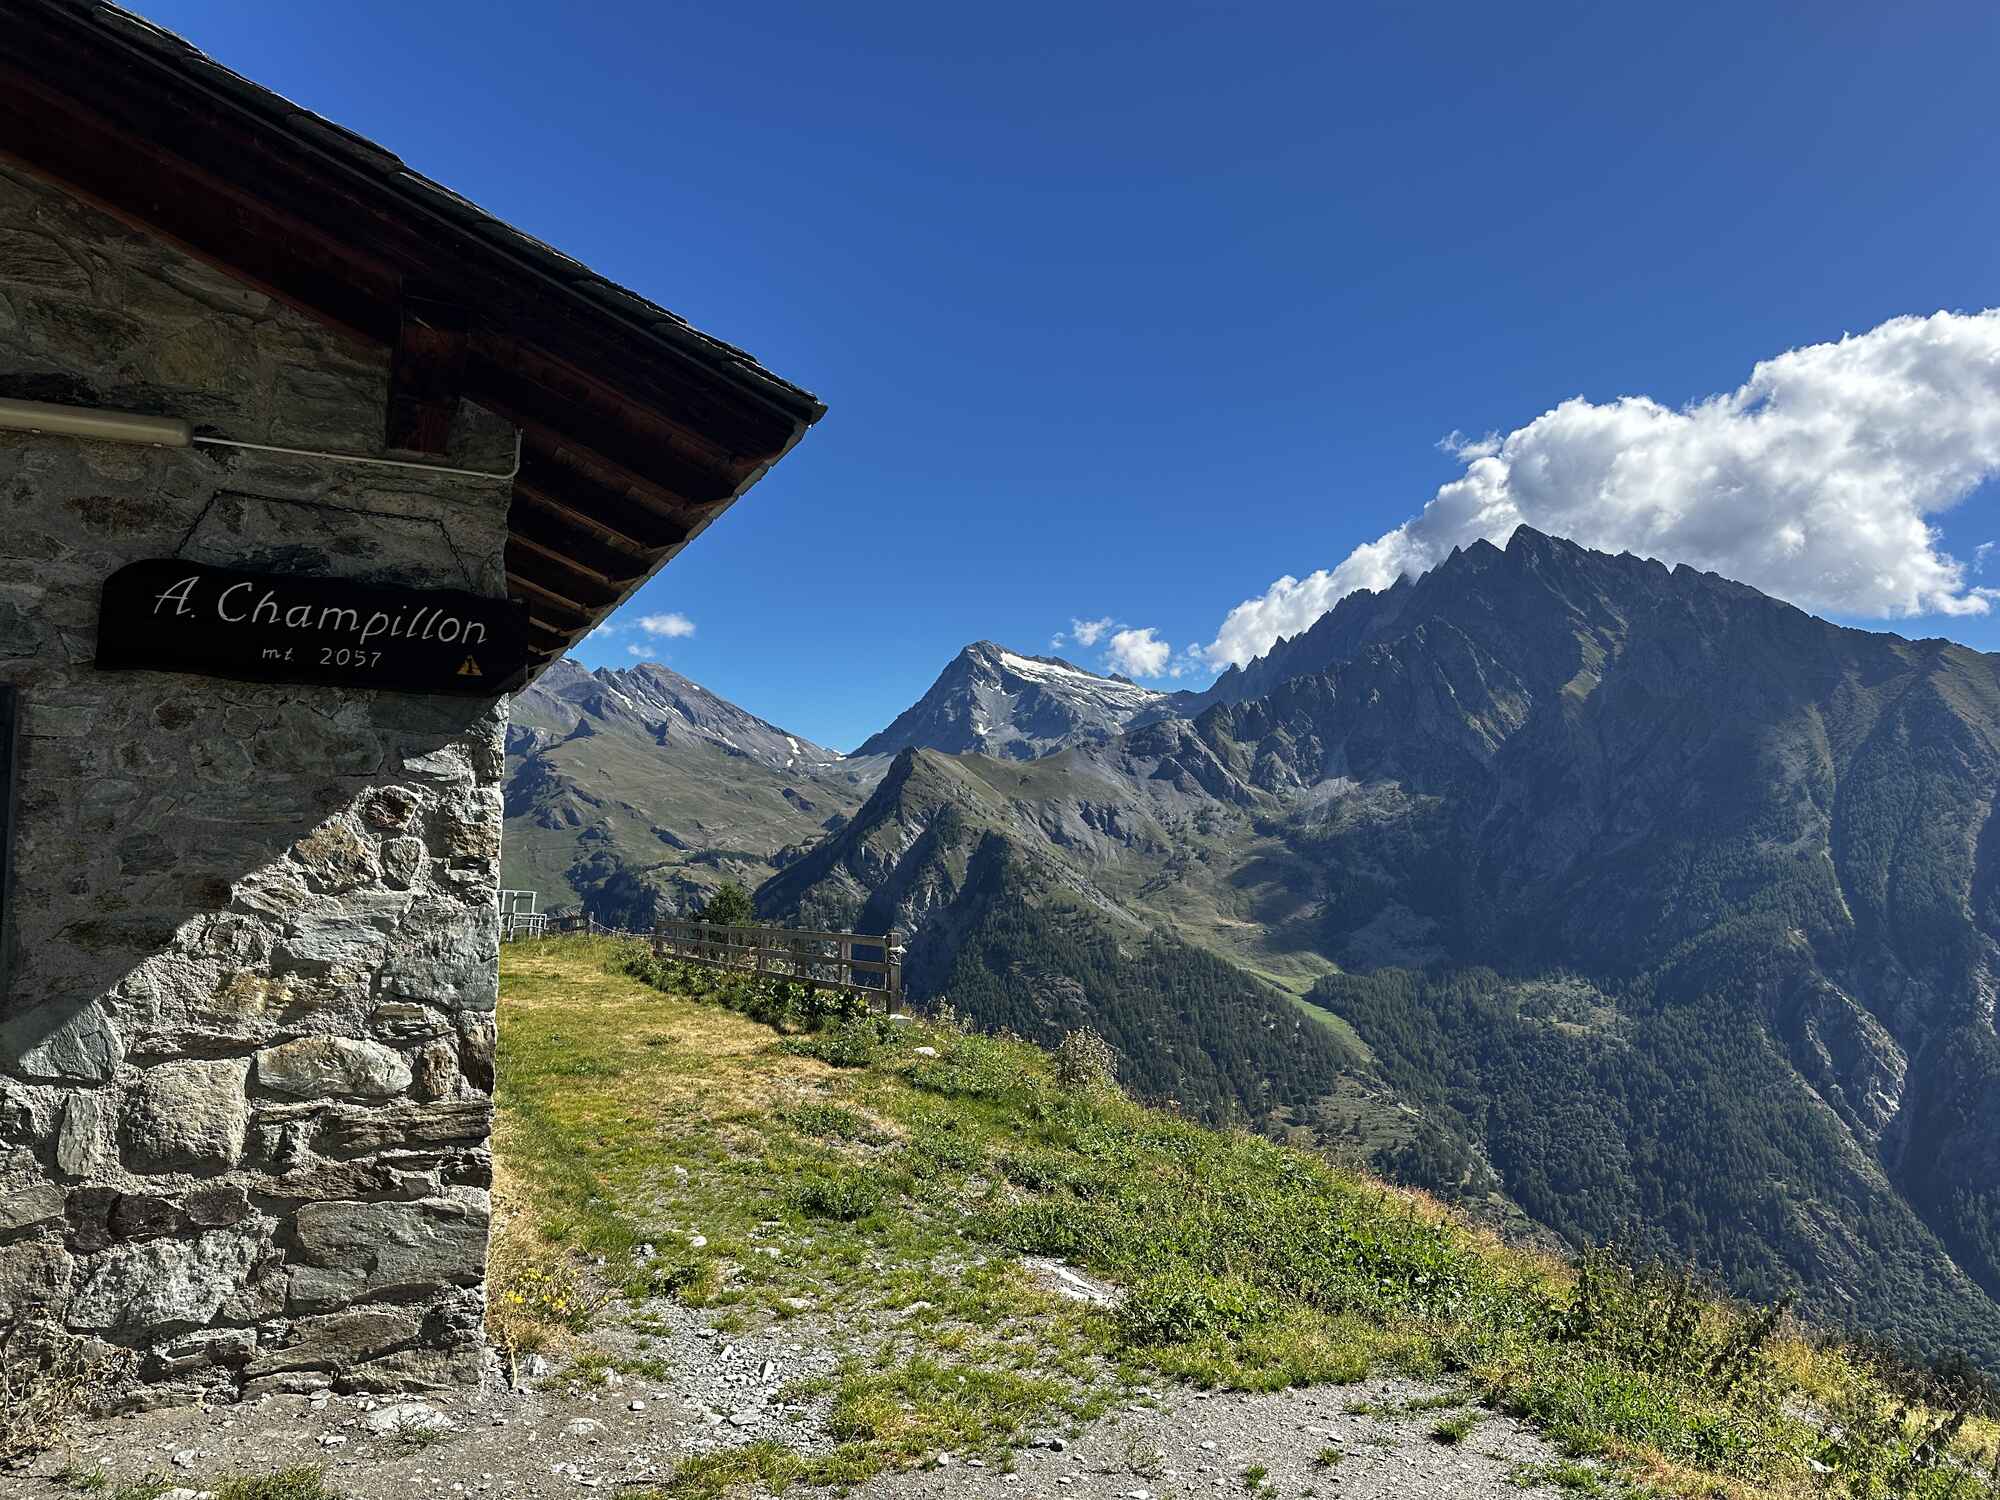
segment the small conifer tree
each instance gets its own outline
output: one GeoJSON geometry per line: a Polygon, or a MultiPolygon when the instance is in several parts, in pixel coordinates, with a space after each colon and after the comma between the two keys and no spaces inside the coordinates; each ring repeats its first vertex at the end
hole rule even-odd
{"type": "Polygon", "coordinates": [[[745,925],[755,922],[755,913],[750,898],[741,886],[733,882],[724,882],[708,896],[700,911],[700,920],[717,925],[745,925]]]}

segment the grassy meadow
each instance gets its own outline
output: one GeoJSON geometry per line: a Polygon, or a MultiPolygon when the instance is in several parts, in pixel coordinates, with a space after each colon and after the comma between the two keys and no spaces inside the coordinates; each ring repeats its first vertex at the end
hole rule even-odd
{"type": "Polygon", "coordinates": [[[2000,1497],[2000,1440],[1987,1418],[1896,1391],[1851,1351],[1816,1340],[1780,1312],[1723,1302],[1671,1268],[1635,1271],[1600,1253],[1575,1263],[1513,1250],[1427,1199],[1244,1132],[1215,1131],[1131,1101],[1108,1079],[1102,1052],[1076,1037],[1055,1052],[968,1031],[948,1016],[896,1023],[696,968],[655,962],[636,944],[570,937],[508,948],[503,975],[492,1330],[506,1348],[580,1354],[585,1377],[617,1362],[578,1340],[622,1298],[625,1317],[660,1295],[702,1308],[724,1333],[825,1316],[867,1334],[839,1370],[807,1391],[828,1401],[834,1451],[803,1457],[769,1441],[687,1461],[666,1487],[672,1498],[855,1482],[950,1451],[1005,1465],[1010,1447],[1034,1433],[1071,1430],[1146,1384],[1258,1391],[1405,1372],[1462,1393],[1466,1410],[1440,1416],[1437,1441],[1458,1441],[1481,1405],[1528,1418],[1573,1460],[1544,1475],[1581,1493],[1753,1497],[1833,1496],[2000,1497]],[[1040,1289],[1019,1259],[1050,1255],[1126,1289],[1116,1310],[1087,1307],[1040,1289]]]}

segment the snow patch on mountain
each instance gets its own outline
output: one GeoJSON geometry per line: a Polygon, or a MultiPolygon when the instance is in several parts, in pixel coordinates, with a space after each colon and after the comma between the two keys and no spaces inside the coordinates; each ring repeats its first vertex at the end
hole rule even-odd
{"type": "Polygon", "coordinates": [[[1170,697],[1119,677],[1096,674],[1059,658],[1027,656],[984,641],[968,646],[949,665],[920,700],[854,752],[856,757],[891,755],[911,746],[955,753],[973,752],[1020,760],[1034,759],[1074,745],[1101,743],[1124,731],[1139,715],[1155,714],[1170,697]]]}

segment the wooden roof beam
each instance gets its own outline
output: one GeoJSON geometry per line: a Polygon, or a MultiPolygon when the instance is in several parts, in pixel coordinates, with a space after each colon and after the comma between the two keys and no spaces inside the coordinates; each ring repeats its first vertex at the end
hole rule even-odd
{"type": "Polygon", "coordinates": [[[520,426],[536,446],[552,452],[559,446],[574,446],[597,456],[601,464],[634,477],[671,500],[704,507],[729,500],[764,459],[724,467],[690,455],[685,435],[659,416],[634,409],[586,404],[587,392],[552,390],[515,369],[513,353],[494,335],[474,332],[468,354],[467,393],[480,404],[520,426]]]}
{"type": "Polygon", "coordinates": [[[610,581],[578,564],[558,550],[542,545],[514,531],[507,542],[507,565],[510,576],[528,577],[588,613],[595,613],[611,608],[621,599],[628,586],[640,582],[644,573],[636,572],[626,580],[610,581]]]}
{"type": "Polygon", "coordinates": [[[650,555],[683,540],[701,524],[705,511],[671,492],[659,489],[564,441],[560,434],[539,427],[524,431],[524,448],[515,493],[594,530],[610,544],[650,555]]]}
{"type": "Polygon", "coordinates": [[[665,544],[641,550],[606,543],[596,529],[580,525],[565,510],[542,503],[529,492],[517,489],[509,518],[509,529],[512,536],[559,553],[576,566],[609,583],[621,587],[650,573],[666,550],[665,544]]]}
{"type": "Polygon", "coordinates": [[[398,337],[391,359],[385,430],[386,449],[439,456],[448,452],[450,429],[464,386],[469,316],[464,308],[449,302],[406,295],[401,304],[398,337]]]}

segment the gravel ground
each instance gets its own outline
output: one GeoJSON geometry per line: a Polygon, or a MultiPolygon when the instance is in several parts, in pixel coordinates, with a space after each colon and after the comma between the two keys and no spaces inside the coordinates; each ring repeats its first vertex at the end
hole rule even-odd
{"type": "Polygon", "coordinates": [[[1441,1445],[1428,1434],[1452,1410],[1349,1416],[1346,1406],[1361,1401],[1395,1406],[1440,1395],[1443,1388],[1397,1379],[1374,1379],[1359,1385],[1257,1395],[1205,1395],[1177,1389],[1110,1414],[1072,1441],[1022,1449],[1012,1475],[964,1463],[879,1478],[861,1493],[883,1500],[976,1500],[1173,1500],[1177,1497],[1251,1494],[1247,1472],[1261,1467],[1267,1495],[1290,1500],[1309,1494],[1334,1500],[1484,1500],[1561,1493],[1543,1484],[1523,1490],[1510,1477],[1520,1466],[1549,1463],[1557,1457],[1544,1441],[1517,1422],[1486,1412],[1458,1446],[1441,1445]],[[1332,1448],[1345,1457],[1322,1467],[1316,1457],[1332,1448]]]}
{"type": "Polygon", "coordinates": [[[532,1357],[510,1375],[494,1357],[484,1390],[421,1397],[276,1396],[234,1407],[170,1409],[84,1424],[64,1450],[44,1455],[25,1471],[0,1472],[0,1496],[73,1497],[81,1492],[55,1477],[65,1468],[105,1471],[121,1484],[154,1474],[194,1490],[223,1473],[261,1473],[303,1463],[324,1464],[330,1482],[356,1500],[404,1500],[417,1495],[577,1496],[664,1478],[682,1458],[731,1444],[772,1437],[805,1452],[824,1447],[823,1404],[789,1405],[778,1399],[781,1384],[831,1371],[839,1353],[808,1315],[757,1335],[718,1334],[697,1312],[660,1300],[632,1310],[644,1332],[620,1324],[594,1332],[591,1341],[616,1357],[657,1361],[673,1373],[665,1380],[611,1372],[605,1385],[551,1380],[559,1372],[532,1357]]]}
{"type": "MultiPolygon", "coordinates": [[[[121,1483],[156,1474],[195,1491],[224,1473],[261,1473],[303,1463],[324,1464],[330,1481],[354,1500],[405,1500],[412,1496],[575,1497],[663,1479],[685,1456],[770,1437],[806,1452],[825,1447],[823,1402],[792,1406],[779,1399],[781,1385],[832,1370],[845,1339],[811,1310],[760,1335],[718,1334],[699,1313],[662,1300],[634,1311],[639,1328],[613,1326],[592,1335],[614,1357],[658,1361],[673,1374],[663,1380],[614,1373],[608,1385],[563,1382],[531,1360],[517,1388],[495,1358],[485,1390],[421,1398],[277,1397],[227,1409],[182,1408],[90,1423],[77,1430],[67,1449],[0,1476],[0,1495],[52,1500],[82,1493],[58,1473],[102,1471],[121,1483]]],[[[1548,1446],[1512,1420],[1485,1413],[1461,1444],[1446,1447],[1428,1434],[1450,1410],[1350,1416],[1345,1408],[1360,1401],[1392,1408],[1441,1393],[1438,1387],[1382,1378],[1360,1385],[1262,1395],[1211,1395],[1175,1388],[1144,1396],[1076,1435],[1044,1434],[1016,1454],[1014,1471],[943,1455],[936,1467],[880,1477],[856,1493],[870,1500],[923,1500],[927,1497],[1033,1497],[1037,1500],[1166,1500],[1184,1496],[1251,1493],[1245,1471],[1261,1466],[1272,1497],[1347,1497],[1351,1500],[1494,1500],[1526,1494],[1509,1479],[1517,1466],[1552,1460],[1548,1446]],[[1346,1457],[1323,1467],[1315,1458],[1330,1447],[1346,1457]]]]}

